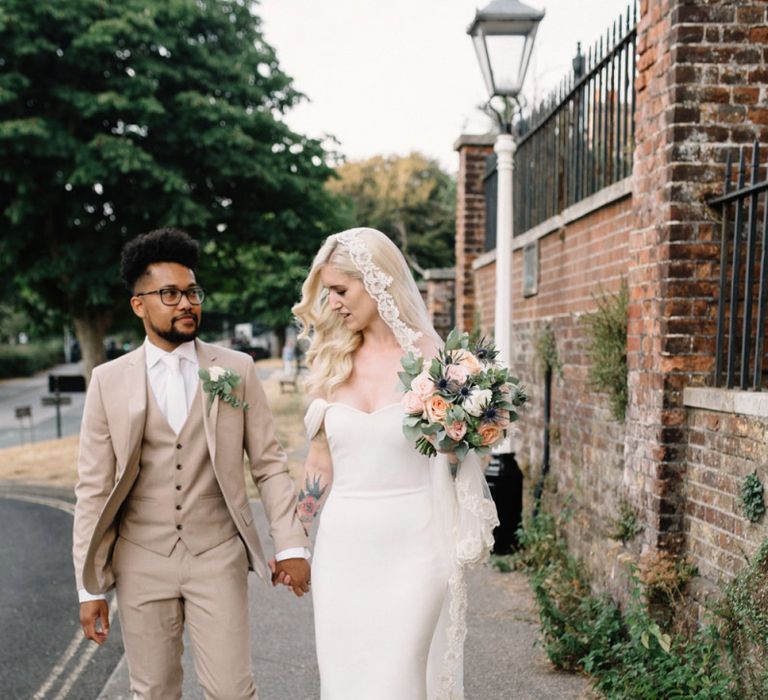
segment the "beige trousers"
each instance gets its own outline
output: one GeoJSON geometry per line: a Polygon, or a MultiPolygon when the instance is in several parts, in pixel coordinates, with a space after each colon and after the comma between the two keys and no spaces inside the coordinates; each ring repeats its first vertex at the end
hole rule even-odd
{"type": "Polygon", "coordinates": [[[118,608],[134,700],[177,700],[181,698],[182,677],[183,627],[186,620],[198,679],[208,700],[256,700],[257,694],[251,670],[247,584],[248,564],[244,546],[238,535],[197,556],[192,555],[180,540],[169,557],[165,557],[119,537],[113,555],[118,608]]]}

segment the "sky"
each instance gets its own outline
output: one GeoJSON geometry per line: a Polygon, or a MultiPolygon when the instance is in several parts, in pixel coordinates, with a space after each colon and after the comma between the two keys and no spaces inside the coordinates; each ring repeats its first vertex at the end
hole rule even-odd
{"type": "MultiPolygon", "coordinates": [[[[341,143],[337,148],[348,160],[418,151],[439,161],[450,173],[458,170],[458,156],[452,146],[461,133],[487,133],[490,123],[478,109],[488,98],[471,41],[466,32],[478,6],[485,6],[489,0],[271,0],[260,0],[257,12],[262,17],[264,38],[276,49],[281,68],[293,78],[295,87],[310,99],[289,112],[286,120],[293,130],[316,138],[332,135],[341,143]]],[[[571,68],[577,40],[589,46],[626,12],[630,0],[530,0],[525,4],[547,11],[537,35],[523,93],[530,104],[546,96],[571,68]]]]}

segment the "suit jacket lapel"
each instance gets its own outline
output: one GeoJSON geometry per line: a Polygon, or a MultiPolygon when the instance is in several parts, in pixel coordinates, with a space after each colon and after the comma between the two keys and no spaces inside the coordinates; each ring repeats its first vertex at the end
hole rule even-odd
{"type": "Polygon", "coordinates": [[[144,348],[142,344],[133,355],[127,371],[125,372],[124,379],[126,383],[126,394],[128,398],[128,425],[127,438],[123,453],[126,468],[138,457],[141,446],[146,415],[147,403],[147,374],[144,348]]]}
{"type": "MultiPolygon", "coordinates": [[[[216,444],[216,431],[219,406],[219,397],[215,397],[209,411],[209,396],[205,391],[199,391],[202,403],[204,430],[212,463],[215,468],[216,444]]],[[[215,346],[196,340],[195,342],[199,365],[200,369],[207,369],[214,364],[216,357],[215,346]]]]}

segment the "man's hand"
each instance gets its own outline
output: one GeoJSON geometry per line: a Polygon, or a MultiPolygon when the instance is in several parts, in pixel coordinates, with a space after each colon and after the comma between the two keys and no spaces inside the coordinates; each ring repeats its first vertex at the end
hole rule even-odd
{"type": "Polygon", "coordinates": [[[95,642],[100,645],[106,641],[109,631],[109,610],[106,600],[96,600],[85,602],[80,604],[80,623],[86,638],[95,642]]]}
{"type": "Polygon", "coordinates": [[[272,582],[274,587],[279,583],[291,587],[294,593],[300,597],[310,589],[310,569],[309,562],[303,558],[291,558],[278,562],[271,560],[269,563],[272,574],[272,582]]]}

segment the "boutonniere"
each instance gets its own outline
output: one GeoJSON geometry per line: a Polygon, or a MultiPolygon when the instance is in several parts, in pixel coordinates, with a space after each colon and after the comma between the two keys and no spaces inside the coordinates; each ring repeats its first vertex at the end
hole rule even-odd
{"type": "Polygon", "coordinates": [[[210,412],[214,399],[218,396],[223,401],[231,405],[235,408],[242,408],[246,412],[249,408],[248,403],[241,400],[233,395],[233,389],[241,382],[241,378],[237,372],[217,366],[212,366],[207,369],[200,369],[198,374],[203,383],[203,389],[208,395],[208,416],[210,412]]]}

